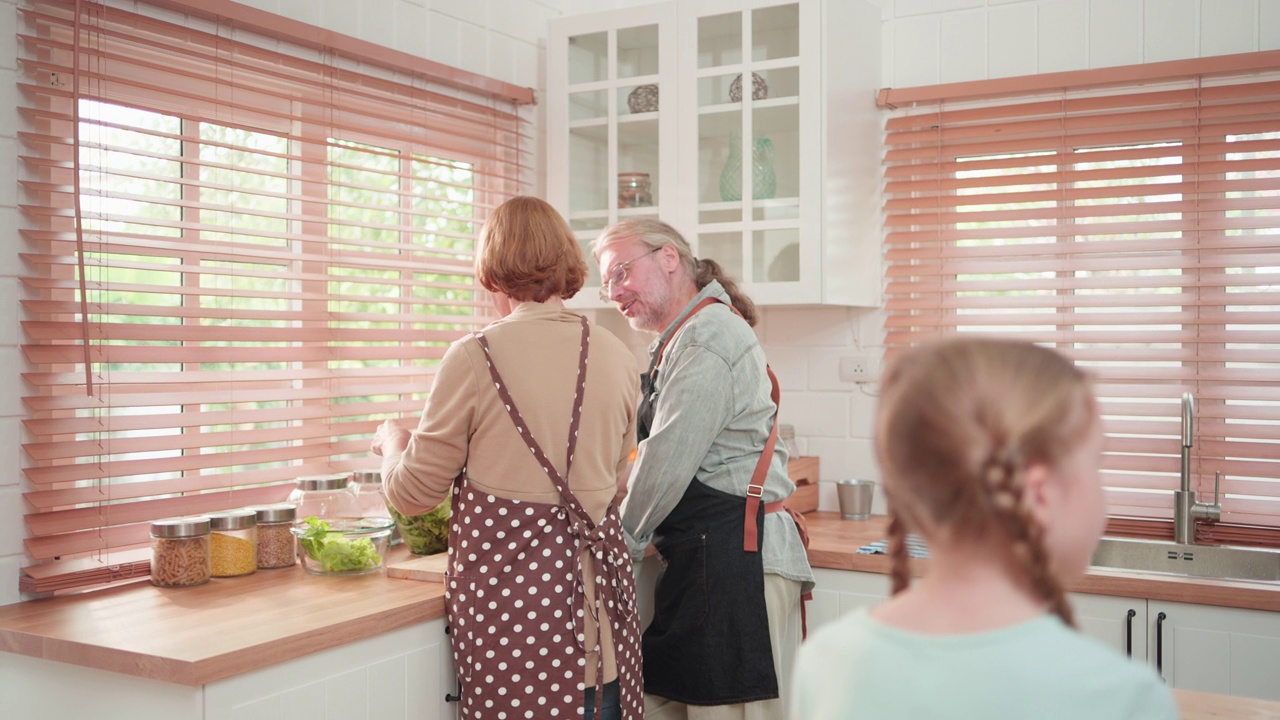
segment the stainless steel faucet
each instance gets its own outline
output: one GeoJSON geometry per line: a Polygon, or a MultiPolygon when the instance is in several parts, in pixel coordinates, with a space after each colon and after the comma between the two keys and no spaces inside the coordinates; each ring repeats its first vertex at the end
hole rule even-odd
{"type": "Polygon", "coordinates": [[[1197,503],[1197,494],[1190,486],[1191,449],[1193,445],[1195,409],[1193,395],[1189,392],[1184,392],[1182,399],[1182,420],[1181,429],[1182,437],[1180,483],[1180,489],[1175,492],[1174,522],[1175,542],[1185,544],[1195,543],[1195,524],[1197,520],[1219,520],[1221,516],[1221,507],[1219,495],[1220,473],[1215,473],[1214,503],[1197,503]]]}

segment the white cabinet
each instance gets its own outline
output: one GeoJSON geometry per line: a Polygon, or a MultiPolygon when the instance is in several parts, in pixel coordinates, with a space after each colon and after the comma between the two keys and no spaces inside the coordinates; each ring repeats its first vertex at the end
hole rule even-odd
{"type": "Polygon", "coordinates": [[[1075,593],[1069,596],[1078,629],[1085,634],[1101,641],[1121,653],[1145,664],[1147,658],[1147,600],[1133,598],[1075,593]]]}
{"type": "Polygon", "coordinates": [[[1071,597],[1081,631],[1106,643],[1123,653],[1132,636],[1132,658],[1152,665],[1171,687],[1222,694],[1280,701],[1280,613],[1142,599],[1080,594],[1071,597]]]}
{"type": "Polygon", "coordinates": [[[1148,601],[1148,658],[1160,667],[1161,673],[1171,687],[1280,701],[1280,613],[1158,601],[1148,601]]]}
{"type": "Polygon", "coordinates": [[[456,692],[449,643],[442,618],[395,630],[349,644],[331,648],[201,686],[186,686],[0,651],[0,698],[4,698],[4,717],[50,720],[132,720],[139,717],[175,720],[253,720],[266,717],[279,720],[442,720],[456,718],[456,703],[445,702],[445,692],[456,692]]]}
{"type": "Polygon", "coordinates": [[[814,568],[816,584],[806,608],[807,628],[811,632],[845,614],[864,607],[872,607],[889,597],[891,585],[890,576],[882,574],[814,568]]]}
{"type": "MultiPolygon", "coordinates": [[[[565,214],[584,248],[605,225],[633,214],[658,217],[680,228],[699,256],[714,259],[760,304],[877,305],[880,295],[879,162],[882,123],[873,98],[879,79],[879,7],[864,0],[678,0],[552,21],[548,32],[548,199],[565,214]],[[619,181],[636,172],[649,175],[649,203],[633,208],[635,193],[619,192],[619,181]]],[[[594,267],[588,289],[573,300],[577,306],[597,304],[598,273],[594,267]]]]}

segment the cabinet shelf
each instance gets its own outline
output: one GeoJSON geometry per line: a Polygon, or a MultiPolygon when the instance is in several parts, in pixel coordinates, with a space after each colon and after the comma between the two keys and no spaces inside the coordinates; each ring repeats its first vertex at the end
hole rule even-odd
{"type": "MultiPolygon", "coordinates": [[[[616,213],[619,218],[642,216],[656,216],[660,214],[658,205],[628,208],[617,208],[616,213]]],[[[606,208],[601,210],[589,210],[570,213],[569,220],[574,221],[608,220],[611,210],[606,208]]]]}

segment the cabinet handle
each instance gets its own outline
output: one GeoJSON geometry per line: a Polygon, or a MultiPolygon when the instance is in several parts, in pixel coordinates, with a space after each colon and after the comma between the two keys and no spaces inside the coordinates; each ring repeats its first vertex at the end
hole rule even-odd
{"type": "Polygon", "coordinates": [[[1132,658],[1132,640],[1133,620],[1136,616],[1136,610],[1131,608],[1128,611],[1126,616],[1125,647],[1126,656],[1132,658]]]}
{"type": "Polygon", "coordinates": [[[1156,669],[1163,682],[1165,680],[1162,672],[1163,636],[1163,623],[1167,617],[1166,613],[1162,612],[1157,614],[1156,632],[1156,669]]]}
{"type": "Polygon", "coordinates": [[[445,702],[460,702],[462,695],[462,684],[460,678],[457,678],[457,694],[450,693],[446,693],[445,698],[445,702]]]}

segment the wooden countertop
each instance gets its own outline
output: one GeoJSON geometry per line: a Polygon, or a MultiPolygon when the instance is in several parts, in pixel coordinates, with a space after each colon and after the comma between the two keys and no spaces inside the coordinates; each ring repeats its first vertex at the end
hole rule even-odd
{"type": "MultiPolygon", "coordinates": [[[[0,606],[0,650],[185,685],[197,686],[444,615],[444,585],[391,578],[382,573],[348,577],[326,577],[307,574],[300,565],[285,569],[263,570],[239,578],[216,578],[203,585],[187,588],[158,588],[144,581],[85,593],[0,606]]],[[[409,557],[403,546],[388,554],[391,562],[409,557]]]]}
{"type": "MultiPolygon", "coordinates": [[[[1245,582],[1119,571],[1091,569],[1086,575],[1067,585],[1068,591],[1271,611],[1280,611],[1280,583],[1245,582]]],[[[886,538],[887,518],[880,516],[864,521],[846,521],[836,512],[814,512],[806,515],[810,537],[809,559],[814,567],[884,573],[889,571],[890,562],[886,555],[860,555],[855,551],[860,547],[886,538]]],[[[918,574],[924,565],[920,565],[914,572],[918,574]]]]}
{"type": "MultiPolygon", "coordinates": [[[[163,589],[139,582],[82,594],[0,606],[0,650],[190,686],[197,686],[416,623],[444,616],[443,585],[376,574],[342,579],[307,575],[300,566],[291,569],[260,571],[244,578],[219,578],[197,588],[163,589]]],[[[1263,584],[1218,582],[1149,575],[1093,572],[1069,588],[1075,591],[1280,611],[1280,587],[1263,584]]],[[[846,522],[835,512],[809,513],[810,557],[815,567],[887,573],[889,562],[884,555],[857,555],[856,548],[885,538],[885,518],[846,522]]],[[[1175,690],[1185,720],[1280,718],[1280,703],[1175,690]]],[[[394,549],[387,560],[392,563],[409,558],[403,547],[394,549]]]]}

